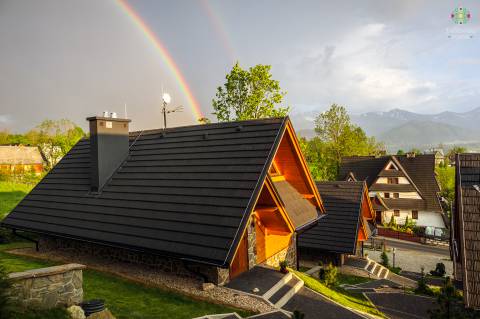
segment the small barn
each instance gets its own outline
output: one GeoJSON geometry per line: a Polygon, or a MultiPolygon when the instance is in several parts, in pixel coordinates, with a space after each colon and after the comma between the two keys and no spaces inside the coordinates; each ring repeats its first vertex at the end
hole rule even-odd
{"type": "Polygon", "coordinates": [[[307,260],[321,261],[325,263],[331,262],[336,265],[342,265],[346,256],[351,255],[363,256],[363,244],[372,234],[375,230],[376,225],[375,220],[375,215],[365,182],[345,181],[334,181],[332,182],[316,182],[317,187],[322,196],[323,203],[326,210],[326,216],[320,220],[317,225],[300,234],[299,239],[299,258],[307,260]]]}
{"type": "Polygon", "coordinates": [[[90,138],[79,141],[70,151],[3,221],[2,225],[12,229],[35,232],[41,235],[40,249],[63,249],[104,256],[108,258],[144,263],[181,275],[200,274],[212,282],[222,284],[259,264],[276,266],[284,259],[292,266],[296,265],[297,233],[314,226],[323,214],[324,208],[316,186],[311,177],[289,118],[281,118],[211,124],[132,132],[128,129],[130,120],[116,118],[90,117],[90,138]]]}
{"type": "Polygon", "coordinates": [[[30,173],[41,174],[43,167],[43,158],[38,148],[31,146],[4,146],[0,146],[0,174],[10,175],[30,173]]]}

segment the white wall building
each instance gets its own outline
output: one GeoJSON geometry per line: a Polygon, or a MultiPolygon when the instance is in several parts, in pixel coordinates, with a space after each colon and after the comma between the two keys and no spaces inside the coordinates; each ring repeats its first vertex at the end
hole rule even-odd
{"type": "Polygon", "coordinates": [[[435,155],[417,155],[370,157],[355,157],[343,158],[340,170],[340,178],[354,180],[365,180],[369,187],[371,197],[379,195],[387,207],[382,211],[377,211],[377,222],[388,223],[393,216],[397,224],[403,225],[407,218],[414,221],[417,226],[426,227],[431,231],[437,228],[446,228],[444,215],[438,196],[440,189],[435,176],[435,155]]]}

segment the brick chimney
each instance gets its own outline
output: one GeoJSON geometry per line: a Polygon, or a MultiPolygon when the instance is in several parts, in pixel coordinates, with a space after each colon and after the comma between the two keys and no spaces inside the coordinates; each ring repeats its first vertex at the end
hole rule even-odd
{"type": "Polygon", "coordinates": [[[96,116],[87,118],[89,122],[90,132],[90,145],[91,167],[91,192],[99,192],[112,175],[127,157],[129,152],[129,123],[132,120],[116,118],[116,114],[112,112],[112,117],[108,117],[108,113],[105,112],[103,117],[96,116]]]}

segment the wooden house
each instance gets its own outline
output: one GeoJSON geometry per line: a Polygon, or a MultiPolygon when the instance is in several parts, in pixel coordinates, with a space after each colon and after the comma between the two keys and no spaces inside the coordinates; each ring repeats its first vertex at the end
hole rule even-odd
{"type": "Polygon", "coordinates": [[[90,138],[79,141],[72,149],[2,222],[3,227],[34,232],[41,234],[40,249],[65,249],[102,255],[111,258],[145,263],[180,274],[200,274],[212,282],[222,284],[259,264],[278,266],[279,261],[286,260],[292,266],[296,265],[297,233],[315,225],[324,212],[323,204],[300,150],[298,141],[289,118],[268,119],[200,125],[128,133],[129,120],[114,118],[90,117],[90,138]]]}
{"type": "Polygon", "coordinates": [[[376,218],[379,223],[388,223],[393,217],[398,225],[405,224],[407,218],[418,226],[425,228],[427,233],[441,233],[448,225],[447,219],[443,212],[439,197],[440,188],[435,176],[435,155],[419,155],[409,154],[407,155],[394,155],[377,157],[369,156],[360,156],[343,158],[340,166],[339,175],[339,180],[349,180],[366,181],[371,197],[379,196],[383,203],[377,212],[381,216],[376,218]]]}
{"type": "Polygon", "coordinates": [[[456,178],[455,205],[452,218],[451,245],[451,250],[453,259],[455,279],[463,283],[463,296],[466,307],[480,309],[480,154],[458,154],[456,157],[456,178]]]}
{"type": "Polygon", "coordinates": [[[39,174],[43,171],[43,158],[38,148],[30,146],[8,146],[4,145],[0,147],[0,174],[10,175],[30,173],[39,174]]]}
{"type": "Polygon", "coordinates": [[[320,261],[326,263],[331,262],[336,265],[342,265],[346,256],[351,255],[363,256],[363,244],[372,234],[375,230],[376,224],[375,219],[375,215],[369,195],[367,186],[365,182],[335,181],[333,182],[316,182],[317,187],[322,196],[323,203],[326,210],[326,216],[321,219],[317,225],[300,234],[298,243],[300,259],[320,261]]]}

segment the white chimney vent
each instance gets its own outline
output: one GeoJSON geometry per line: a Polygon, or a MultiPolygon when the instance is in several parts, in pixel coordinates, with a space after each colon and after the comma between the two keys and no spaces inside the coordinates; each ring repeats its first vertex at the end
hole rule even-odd
{"type": "Polygon", "coordinates": [[[103,113],[103,117],[108,118],[109,116],[109,112],[108,111],[104,111],[103,113]]]}
{"type": "Polygon", "coordinates": [[[111,118],[117,118],[117,113],[115,112],[111,112],[110,115],[111,118]]]}

